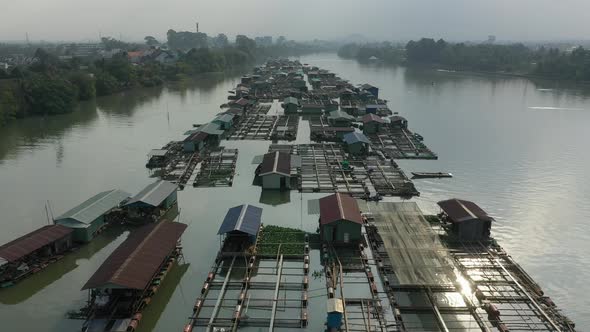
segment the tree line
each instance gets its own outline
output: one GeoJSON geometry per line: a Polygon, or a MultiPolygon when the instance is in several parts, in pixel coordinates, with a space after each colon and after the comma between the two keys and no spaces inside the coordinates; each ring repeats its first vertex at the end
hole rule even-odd
{"type": "Polygon", "coordinates": [[[112,94],[132,87],[148,87],[161,85],[167,81],[176,81],[207,72],[220,72],[251,64],[257,59],[263,57],[301,54],[316,51],[318,47],[290,42],[284,40],[271,46],[260,46],[252,39],[243,35],[237,36],[235,42],[230,44],[226,36],[222,34],[212,38],[203,33],[181,32],[168,30],[166,44],[162,45],[154,36],[146,36],[144,45],[123,42],[109,37],[103,37],[101,41],[105,50],[122,50],[109,58],[82,59],[74,57],[67,60],[60,60],[57,55],[41,48],[37,49],[34,56],[37,61],[31,65],[16,67],[8,71],[0,69],[0,126],[13,119],[34,115],[48,115],[72,112],[79,101],[112,94]],[[128,56],[128,52],[147,49],[156,50],[161,46],[165,46],[168,52],[176,55],[175,62],[168,64],[149,59],[137,64],[132,63],[128,56]]]}
{"type": "Polygon", "coordinates": [[[510,73],[543,77],[547,78],[580,81],[590,81],[590,50],[579,47],[570,52],[561,51],[555,48],[538,47],[534,49],[519,43],[505,45],[495,44],[481,44],[449,43],[442,39],[436,40],[428,38],[423,38],[417,41],[410,41],[405,45],[395,45],[387,43],[359,45],[355,44],[343,45],[338,52],[339,56],[346,58],[352,58],[362,61],[368,61],[372,58],[383,62],[408,65],[418,65],[439,66],[449,69],[510,73]]]}

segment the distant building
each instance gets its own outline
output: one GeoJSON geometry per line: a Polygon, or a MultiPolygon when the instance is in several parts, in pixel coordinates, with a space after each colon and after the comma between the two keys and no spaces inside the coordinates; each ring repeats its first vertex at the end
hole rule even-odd
{"type": "Polygon", "coordinates": [[[332,126],[337,127],[346,127],[350,126],[352,122],[356,120],[356,118],[343,111],[339,110],[338,110],[330,112],[328,119],[328,120],[332,126]]]}
{"type": "Polygon", "coordinates": [[[371,113],[372,114],[366,114],[366,115],[362,117],[363,127],[363,132],[366,134],[374,134],[380,132],[382,127],[386,124],[386,121],[382,118],[381,117],[371,113]]]}
{"type": "Polygon", "coordinates": [[[288,97],[284,99],[282,106],[285,114],[297,114],[299,107],[299,102],[296,98],[292,97],[288,97]]]}
{"type": "Polygon", "coordinates": [[[272,36],[264,36],[262,37],[255,37],[254,39],[257,45],[260,46],[272,46],[273,42],[273,40],[272,36]]]}
{"type": "Polygon", "coordinates": [[[131,195],[123,191],[114,189],[102,192],[90,198],[79,205],[66,212],[55,219],[55,224],[61,225],[73,229],[73,240],[76,242],[89,242],[96,236],[107,222],[107,215],[114,209],[118,207],[125,200],[131,195]]]}
{"type": "Polygon", "coordinates": [[[320,237],[322,241],[326,242],[347,244],[360,241],[362,237],[361,232],[363,221],[358,205],[355,199],[348,194],[337,193],[319,199],[320,209],[320,237]]]}
{"type": "Polygon", "coordinates": [[[392,116],[389,118],[390,122],[390,127],[397,129],[407,129],[408,125],[408,122],[404,117],[396,115],[394,116],[392,116]]]}
{"type": "Polygon", "coordinates": [[[233,121],[234,115],[225,113],[227,114],[222,114],[217,116],[212,122],[213,123],[217,124],[221,130],[227,130],[231,128],[233,124],[233,121]]]}
{"type": "Polygon", "coordinates": [[[493,220],[486,212],[473,202],[459,199],[448,199],[450,200],[441,201],[437,203],[440,207],[442,211],[441,215],[444,222],[450,223],[451,229],[451,233],[455,235],[459,240],[467,242],[489,240],[491,229],[491,224],[493,220]]]}
{"type": "Polygon", "coordinates": [[[286,189],[286,190],[290,189],[291,165],[291,154],[275,151],[264,155],[262,162],[257,170],[257,175],[262,179],[262,189],[277,189],[281,190],[286,189]]]}
{"type": "Polygon", "coordinates": [[[183,151],[189,153],[200,151],[205,147],[205,143],[208,136],[208,134],[204,132],[197,131],[187,136],[183,142],[183,151]]]}
{"type": "Polygon", "coordinates": [[[346,143],[348,152],[355,155],[362,155],[368,153],[369,149],[370,142],[368,138],[364,134],[357,132],[354,132],[343,135],[343,141],[346,143]]]}
{"type": "Polygon", "coordinates": [[[224,247],[222,250],[223,253],[233,253],[242,252],[255,243],[260,229],[262,213],[263,209],[252,205],[244,204],[229,209],[217,233],[219,235],[225,236],[224,247]]]}
{"type": "Polygon", "coordinates": [[[157,221],[171,208],[177,204],[177,191],[178,187],[176,184],[163,180],[159,180],[150,184],[133,197],[124,205],[128,212],[130,218],[143,222],[150,222],[157,221]]]}
{"type": "Polygon", "coordinates": [[[369,84],[365,84],[361,85],[361,90],[366,91],[370,93],[376,98],[380,97],[379,96],[379,88],[369,84]]]}

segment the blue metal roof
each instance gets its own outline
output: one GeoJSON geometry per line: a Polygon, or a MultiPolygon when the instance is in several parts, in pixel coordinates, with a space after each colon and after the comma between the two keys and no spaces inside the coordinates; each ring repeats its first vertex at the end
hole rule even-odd
{"type": "Polygon", "coordinates": [[[262,208],[246,204],[238,206],[229,209],[221,225],[217,234],[225,234],[234,231],[238,231],[252,235],[257,235],[261,222],[262,208]]]}
{"type": "Polygon", "coordinates": [[[360,142],[368,144],[370,144],[370,142],[368,138],[363,134],[358,132],[353,132],[347,134],[343,136],[343,140],[348,144],[352,144],[360,142]]]}

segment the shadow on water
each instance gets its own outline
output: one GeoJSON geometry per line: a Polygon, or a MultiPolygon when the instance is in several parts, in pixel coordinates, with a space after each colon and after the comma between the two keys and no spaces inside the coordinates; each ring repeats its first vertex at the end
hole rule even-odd
{"type": "Polygon", "coordinates": [[[291,191],[266,190],[261,190],[261,194],[259,202],[267,205],[276,206],[289,203],[291,202],[290,195],[291,191]]]}
{"type": "Polygon", "coordinates": [[[161,97],[164,88],[160,85],[159,87],[143,88],[134,89],[125,91],[112,95],[99,98],[96,99],[96,104],[101,111],[110,114],[115,114],[127,116],[133,115],[138,108],[148,103],[161,97]]]}
{"type": "Polygon", "coordinates": [[[142,314],[143,318],[137,332],[145,331],[152,331],[155,327],[160,317],[170,301],[182,278],[190,266],[189,262],[181,265],[175,263],[174,267],[171,269],[159,290],[153,298],[151,303],[142,314]]]}
{"type": "Polygon", "coordinates": [[[68,273],[72,271],[78,267],[77,260],[89,260],[93,255],[101,250],[118,238],[128,228],[117,225],[107,229],[91,242],[81,247],[75,252],[65,255],[63,259],[50,265],[44,270],[29,277],[18,283],[12,287],[0,290],[0,303],[10,305],[17,304],[27,300],[68,273]]]}

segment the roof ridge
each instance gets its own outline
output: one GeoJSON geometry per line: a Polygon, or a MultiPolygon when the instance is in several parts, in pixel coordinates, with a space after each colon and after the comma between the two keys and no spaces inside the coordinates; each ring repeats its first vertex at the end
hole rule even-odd
{"type": "Polygon", "coordinates": [[[132,254],[128,256],[126,260],[119,266],[111,279],[112,280],[117,279],[118,277],[123,271],[126,267],[141,250],[145,245],[148,241],[148,240],[152,238],[156,232],[156,230],[160,228],[163,224],[166,221],[161,221],[156,224],[156,225],[151,231],[150,229],[150,234],[142,239],[141,243],[135,248],[133,250],[132,254]]]}
{"type": "MultiPolygon", "coordinates": [[[[79,214],[88,209],[92,206],[97,204],[98,202],[102,201],[117,189],[112,189],[96,194],[98,195],[106,193],[104,196],[97,200],[93,202],[87,206],[82,209],[78,211],[74,214],[70,216],[71,219],[75,219],[74,217],[78,216],[79,214]]],[[[92,199],[93,198],[89,198],[87,201],[92,199]]]]}

